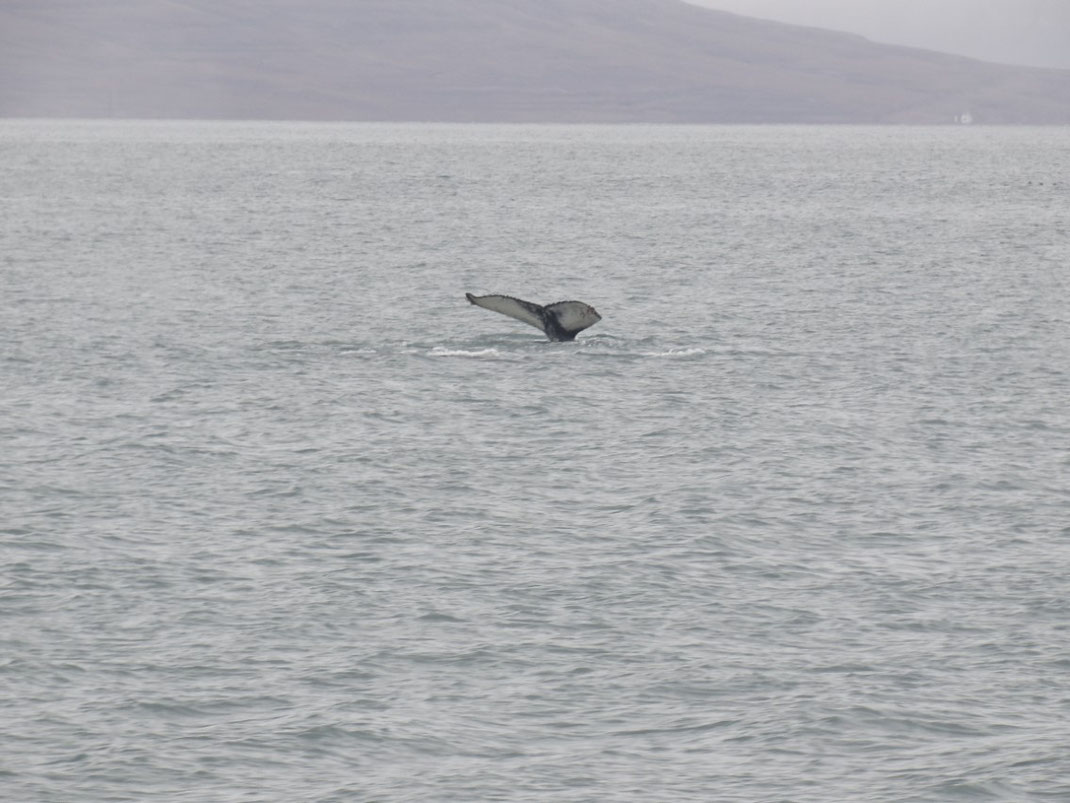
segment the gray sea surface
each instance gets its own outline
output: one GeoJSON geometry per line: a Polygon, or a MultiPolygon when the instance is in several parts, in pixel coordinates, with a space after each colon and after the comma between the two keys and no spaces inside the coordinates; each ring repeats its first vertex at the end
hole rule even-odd
{"type": "Polygon", "coordinates": [[[7,121],[0,123],[0,793],[3,801],[1070,801],[1070,140],[1065,129],[993,128],[428,126],[7,121]],[[605,317],[573,343],[549,343],[535,328],[465,303],[464,293],[506,293],[540,303],[579,298],[605,317]]]}

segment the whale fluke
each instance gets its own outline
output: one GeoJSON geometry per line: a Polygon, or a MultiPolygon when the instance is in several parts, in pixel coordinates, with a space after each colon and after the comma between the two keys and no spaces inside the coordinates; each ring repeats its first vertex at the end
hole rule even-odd
{"type": "Polygon", "coordinates": [[[579,332],[597,323],[601,318],[598,312],[588,304],[578,301],[562,301],[544,306],[503,295],[476,296],[466,292],[466,298],[470,303],[511,317],[535,327],[544,332],[550,341],[573,341],[579,332]]]}

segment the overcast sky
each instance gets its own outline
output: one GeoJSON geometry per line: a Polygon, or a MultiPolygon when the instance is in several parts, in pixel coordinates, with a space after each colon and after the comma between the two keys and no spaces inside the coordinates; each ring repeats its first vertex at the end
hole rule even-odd
{"type": "Polygon", "coordinates": [[[792,23],[850,31],[875,40],[945,51],[999,62],[1070,68],[1070,0],[689,0],[697,4],[792,23]]]}

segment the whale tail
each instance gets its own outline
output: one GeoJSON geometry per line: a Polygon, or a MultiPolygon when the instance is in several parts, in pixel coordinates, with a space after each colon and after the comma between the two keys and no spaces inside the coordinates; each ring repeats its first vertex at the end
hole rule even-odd
{"type": "Polygon", "coordinates": [[[466,298],[470,303],[519,320],[544,332],[551,341],[571,341],[581,331],[597,323],[602,318],[593,307],[581,301],[563,301],[544,306],[505,295],[476,296],[466,292],[466,298]]]}

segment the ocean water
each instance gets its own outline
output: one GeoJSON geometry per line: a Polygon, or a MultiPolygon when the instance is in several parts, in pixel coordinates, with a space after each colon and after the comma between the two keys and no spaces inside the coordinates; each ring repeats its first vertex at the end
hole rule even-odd
{"type": "Polygon", "coordinates": [[[0,800],[23,801],[1070,801],[1070,140],[1063,129],[524,127],[0,121],[0,800]],[[604,319],[572,343],[548,343],[536,329],[465,303],[465,291],[593,303],[604,319]]]}

